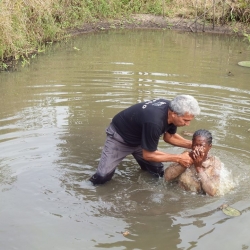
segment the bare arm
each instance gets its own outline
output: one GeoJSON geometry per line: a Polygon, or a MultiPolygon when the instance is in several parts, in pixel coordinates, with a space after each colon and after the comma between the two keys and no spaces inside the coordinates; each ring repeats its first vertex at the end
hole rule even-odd
{"type": "Polygon", "coordinates": [[[159,162],[176,162],[184,166],[184,167],[188,167],[193,163],[193,159],[190,157],[188,152],[186,152],[182,154],[170,154],[159,151],[158,150],[151,152],[143,149],[142,151],[143,153],[143,158],[148,161],[159,162]]]}
{"type": "Polygon", "coordinates": [[[170,134],[166,132],[163,137],[163,138],[165,142],[175,146],[183,147],[184,148],[188,148],[190,149],[192,145],[192,141],[190,140],[188,140],[184,138],[178,134],[170,134]]]}
{"type": "Polygon", "coordinates": [[[218,160],[214,160],[212,165],[208,168],[198,167],[196,169],[201,182],[202,189],[208,194],[211,196],[213,196],[217,194],[219,190],[220,186],[220,176],[221,162],[218,160]]]}
{"type": "Polygon", "coordinates": [[[177,163],[171,165],[167,168],[166,169],[164,173],[164,177],[166,181],[170,181],[174,179],[184,172],[187,169],[181,165],[177,163]]]}
{"type": "Polygon", "coordinates": [[[198,173],[201,183],[202,188],[208,195],[212,196],[216,195],[219,189],[219,181],[220,179],[218,175],[209,176],[206,172],[207,171],[203,171],[198,173]]]}

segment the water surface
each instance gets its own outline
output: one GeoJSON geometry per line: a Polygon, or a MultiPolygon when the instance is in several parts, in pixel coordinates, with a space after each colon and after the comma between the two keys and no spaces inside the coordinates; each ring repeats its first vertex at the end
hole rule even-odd
{"type": "MultiPolygon", "coordinates": [[[[1,231],[0,235],[1,249],[41,250],[54,249],[62,250],[77,249],[245,249],[250,248],[250,242],[248,229],[250,221],[249,180],[250,91],[249,87],[250,69],[236,65],[238,61],[250,60],[250,45],[241,38],[219,35],[183,33],[173,31],[147,30],[128,31],[121,30],[79,36],[65,43],[56,44],[35,59],[27,67],[19,67],[16,71],[0,73],[0,146],[1,151],[0,166],[0,213],[1,231]],[[202,113],[187,129],[191,131],[202,128],[210,130],[214,138],[212,152],[222,160],[230,174],[230,180],[235,184],[234,188],[221,197],[202,196],[182,191],[175,186],[167,185],[161,180],[141,171],[132,157],[127,157],[119,166],[112,180],[101,186],[92,186],[88,179],[95,172],[105,138],[105,130],[114,115],[121,110],[135,103],[161,97],[171,99],[178,94],[191,94],[199,101],[202,113]],[[229,218],[217,209],[222,203],[227,203],[241,211],[242,215],[236,218],[229,218]],[[123,231],[129,231],[130,235],[123,237],[123,231]]],[[[159,146],[161,150],[171,153],[181,153],[182,149],[165,144],[161,141],[159,146]]],[[[185,128],[179,128],[180,134],[185,128]]]]}

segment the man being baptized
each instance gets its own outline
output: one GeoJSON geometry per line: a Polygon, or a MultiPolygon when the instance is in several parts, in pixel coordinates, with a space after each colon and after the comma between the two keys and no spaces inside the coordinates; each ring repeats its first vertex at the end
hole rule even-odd
{"type": "Polygon", "coordinates": [[[210,132],[206,130],[201,129],[196,131],[193,135],[192,142],[192,151],[189,153],[191,158],[193,159],[193,164],[187,168],[183,166],[178,163],[173,163],[165,170],[164,177],[166,181],[177,181],[180,186],[186,190],[189,191],[205,194],[212,196],[220,194],[220,181],[221,161],[216,157],[208,154],[208,153],[212,146],[212,136],[210,132]]]}

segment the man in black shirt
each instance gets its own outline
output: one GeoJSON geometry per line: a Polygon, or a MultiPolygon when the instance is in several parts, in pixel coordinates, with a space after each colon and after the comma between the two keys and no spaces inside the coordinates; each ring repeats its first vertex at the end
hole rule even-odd
{"type": "Polygon", "coordinates": [[[185,148],[191,148],[192,142],[184,138],[176,133],[177,127],[184,126],[188,126],[195,116],[201,112],[197,100],[189,95],[178,95],[171,101],[163,99],[156,99],[149,101],[136,104],[118,113],[113,119],[106,131],[107,137],[96,173],[89,180],[94,184],[102,184],[111,179],[117,166],[127,155],[132,154],[140,166],[142,170],[146,170],[155,175],[162,177],[164,173],[162,162],[177,162],[188,168],[193,162],[192,158],[189,156],[188,152],[183,154],[170,154],[157,150],[159,140],[162,135],[165,142],[177,146],[185,148]]]}

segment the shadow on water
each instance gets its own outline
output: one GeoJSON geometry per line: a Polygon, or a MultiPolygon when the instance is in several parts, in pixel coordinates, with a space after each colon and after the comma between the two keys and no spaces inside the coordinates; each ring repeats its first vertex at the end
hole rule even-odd
{"type": "MultiPolygon", "coordinates": [[[[249,45],[238,38],[216,35],[182,33],[169,31],[117,31],[86,35],[72,39],[66,44],[57,44],[45,55],[40,56],[33,61],[30,66],[10,73],[5,72],[0,74],[0,143],[2,154],[0,165],[0,177],[1,199],[0,218],[3,230],[0,239],[5,249],[14,249],[21,245],[25,249],[50,249],[54,246],[61,250],[73,249],[160,249],[221,249],[221,246],[228,249],[247,249],[250,245],[247,228],[250,222],[249,205],[249,144],[248,146],[250,113],[249,90],[250,69],[238,67],[237,63],[250,56],[249,45]],[[176,94],[191,94],[199,101],[202,113],[187,129],[191,131],[204,127],[213,133],[213,154],[219,157],[224,164],[231,183],[235,187],[222,196],[212,197],[197,195],[184,191],[173,185],[167,185],[160,179],[141,171],[132,157],[127,157],[120,165],[111,181],[101,186],[92,186],[88,179],[95,172],[105,138],[105,130],[114,115],[124,108],[141,101],[161,97],[172,99],[176,94]],[[224,202],[242,211],[242,215],[236,218],[229,218],[218,209],[224,202]],[[123,236],[124,231],[129,231],[129,235],[123,236]]],[[[171,153],[179,153],[183,150],[166,145],[161,141],[159,145],[161,150],[171,153]]]]}

